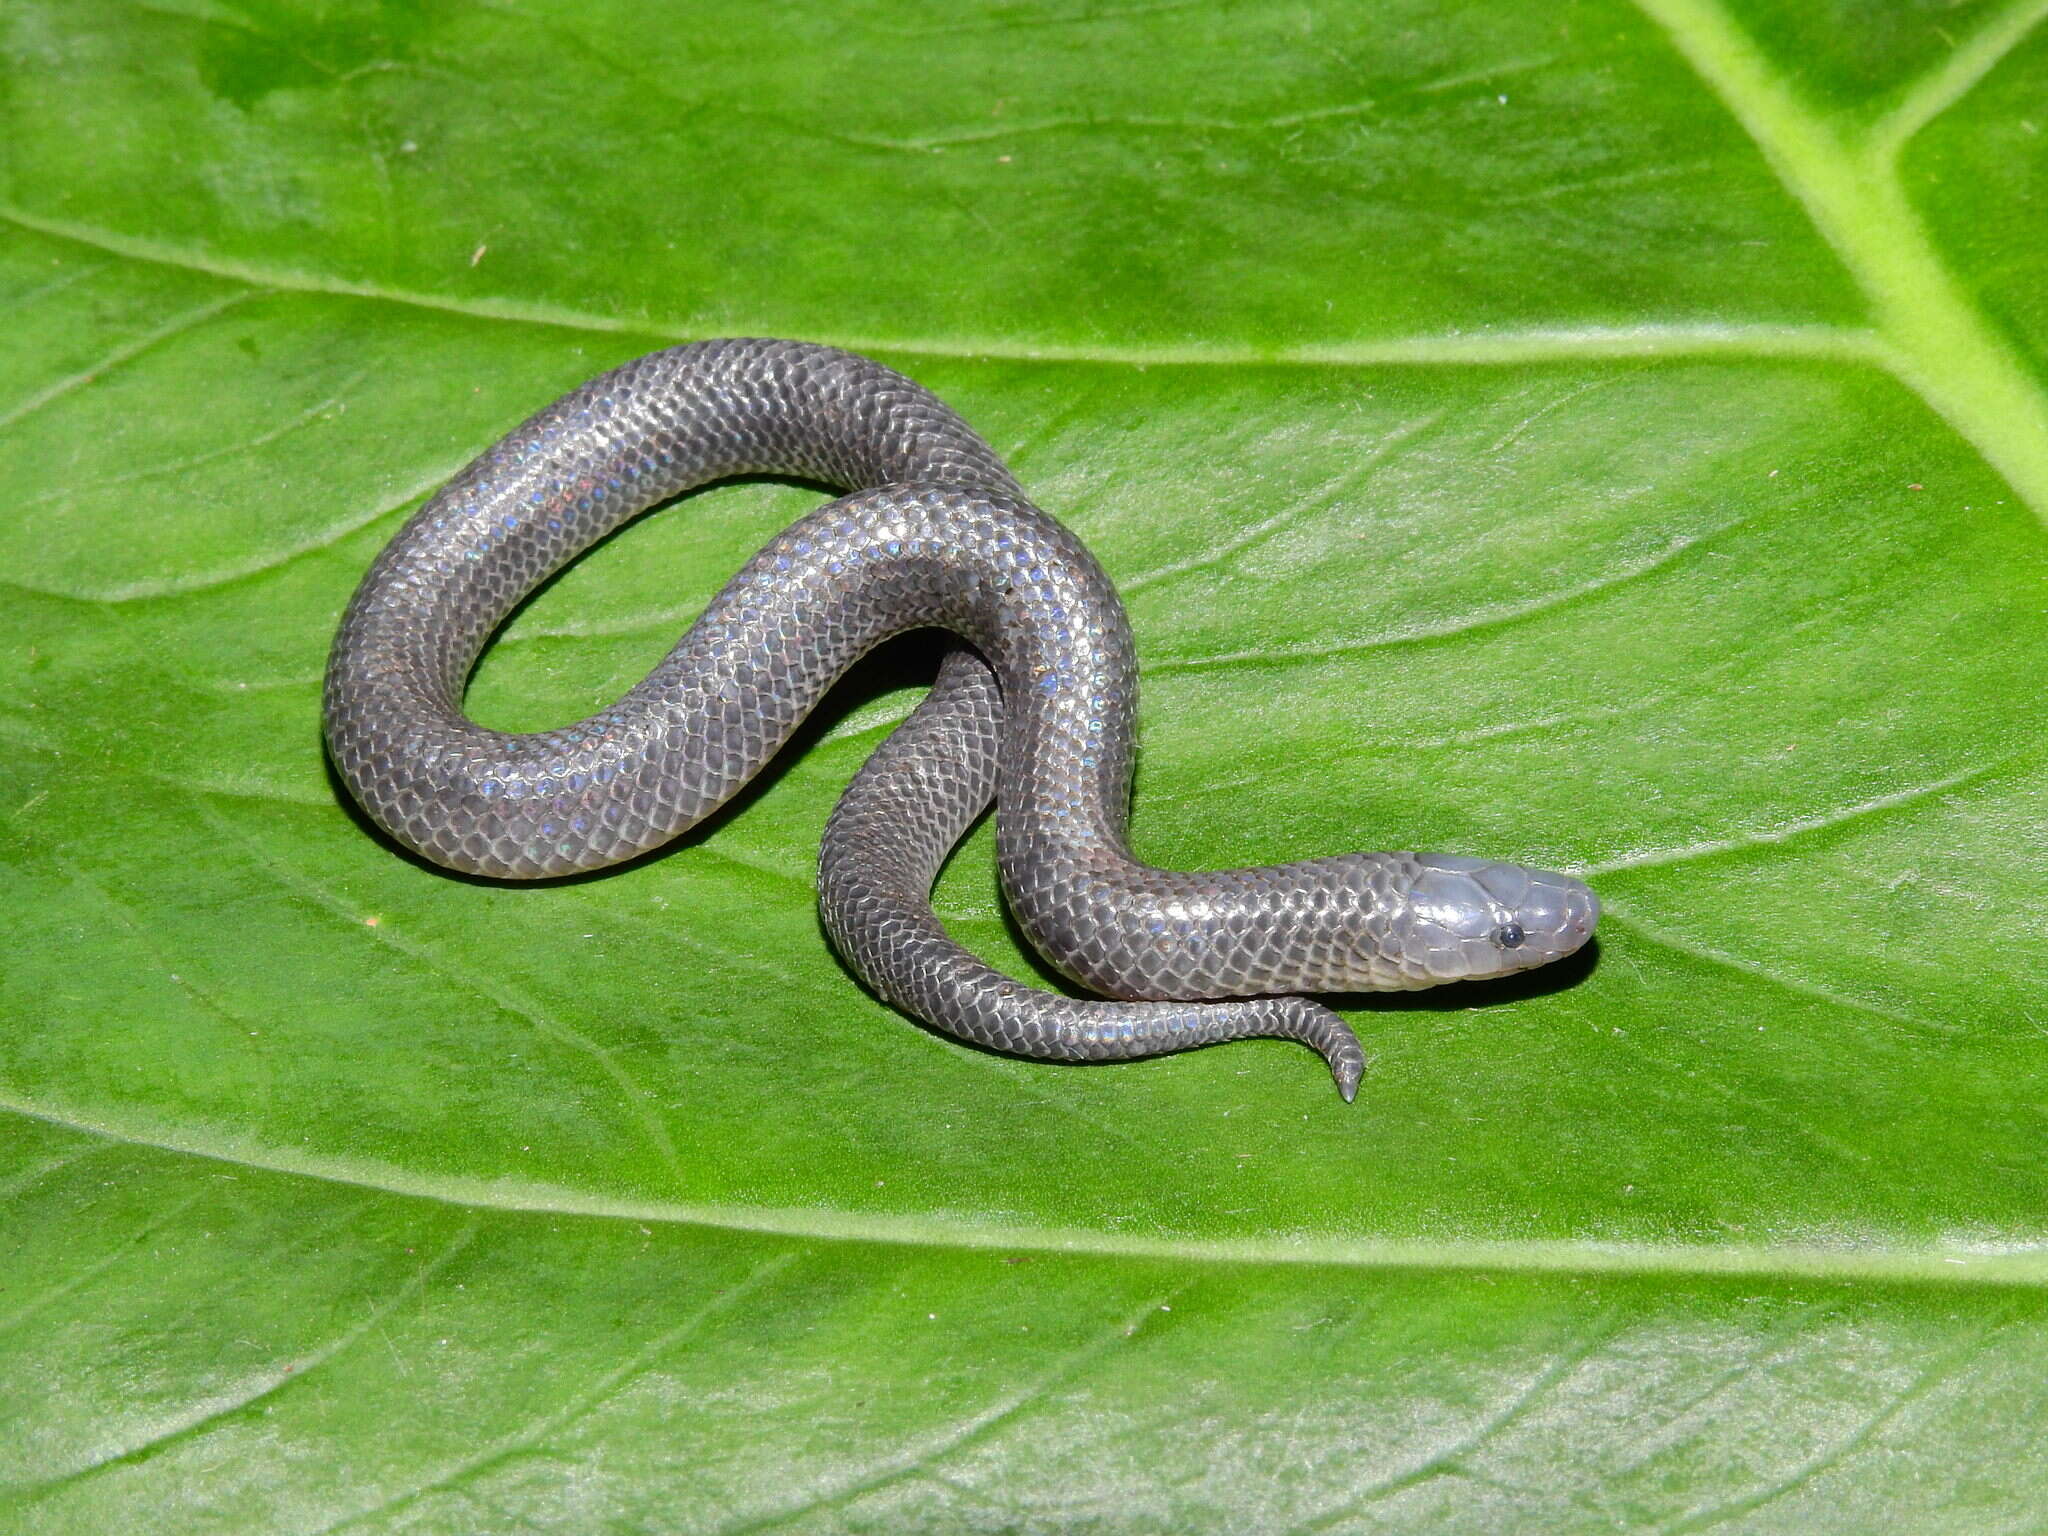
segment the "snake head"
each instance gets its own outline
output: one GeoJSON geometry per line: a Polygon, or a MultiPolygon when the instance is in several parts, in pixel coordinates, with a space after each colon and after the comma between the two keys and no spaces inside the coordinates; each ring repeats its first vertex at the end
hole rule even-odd
{"type": "Polygon", "coordinates": [[[1599,914],[1599,899],[1585,883],[1567,875],[1455,855],[1419,854],[1392,934],[1402,970],[1412,988],[1448,982],[1492,978],[1531,969],[1574,953],[1591,937],[1599,914]]]}

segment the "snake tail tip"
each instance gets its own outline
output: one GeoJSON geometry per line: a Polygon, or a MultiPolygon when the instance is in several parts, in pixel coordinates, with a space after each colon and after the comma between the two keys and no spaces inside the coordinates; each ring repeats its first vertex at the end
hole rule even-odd
{"type": "Polygon", "coordinates": [[[1332,1070],[1338,1090],[1343,1100],[1348,1104],[1354,1101],[1361,1081],[1365,1065],[1362,1056],[1346,1054],[1331,1063],[1332,1070]]]}

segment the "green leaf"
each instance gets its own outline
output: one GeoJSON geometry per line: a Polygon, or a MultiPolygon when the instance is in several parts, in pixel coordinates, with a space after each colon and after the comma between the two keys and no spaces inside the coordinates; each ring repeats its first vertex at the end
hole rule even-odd
{"type": "MultiPolygon", "coordinates": [[[[1564,0],[1544,5],[710,4],[20,0],[0,14],[0,484],[0,830],[8,927],[0,1010],[0,1528],[28,1531],[1811,1530],[2023,1528],[2048,1499],[2048,1240],[2042,676],[2048,669],[2047,37],[2044,0],[1564,0]],[[1147,856],[1192,868],[1391,844],[1478,853],[1584,871],[1608,903],[1597,958],[1532,985],[1345,1004],[1376,1060],[1350,1109],[1309,1052],[1269,1041],[1096,1070],[997,1059],[921,1030],[861,992],[817,931],[810,863],[831,800],[921,685],[929,650],[904,644],[860,671],[756,794],[666,856],[580,883],[514,890],[453,879],[392,854],[343,804],[318,750],[319,673],[340,605],[405,513],[484,444],[572,383],[671,338],[790,334],[871,350],[954,401],[1121,581],[1147,672],[1136,834],[1147,856]]],[[[508,728],[573,719],[638,679],[742,558],[815,496],[761,484],[692,497],[596,550],[519,617],[481,665],[470,706],[508,728]]],[[[965,942],[1031,976],[1000,915],[985,828],[941,881],[939,906],[965,942]]]]}

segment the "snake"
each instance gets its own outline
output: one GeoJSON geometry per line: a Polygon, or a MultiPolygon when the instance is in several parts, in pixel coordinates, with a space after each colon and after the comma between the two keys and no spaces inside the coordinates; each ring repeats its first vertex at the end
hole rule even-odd
{"type": "Polygon", "coordinates": [[[775,756],[834,683],[871,648],[905,631],[938,627],[955,637],[931,691],[858,772],[826,824],[819,857],[819,915],[834,946],[874,994],[945,1034],[1010,1055],[1062,1061],[1126,1060],[1252,1036],[1294,1039],[1321,1053],[1347,1102],[1355,1096],[1366,1058],[1349,1024],[1307,995],[1413,989],[1520,973],[1578,951],[1595,930],[1599,899],[1573,876],[1460,855],[1376,851],[1201,873],[1144,864],[1128,848],[1139,671],[1131,627],[1110,577],[1074,532],[1031,503],[999,455],[946,403],[902,374],[858,354],[808,342],[737,337],[680,344],[620,365],[547,405],[473,460],[427,500],[378,554],[343,611],[323,682],[324,741],[342,783],[380,829],[419,857],[467,874],[522,882],[597,871],[660,848],[722,807],[775,756]],[[477,725],[463,711],[468,676],[496,630],[528,595],[581,552],[641,512],[708,483],[743,476],[789,477],[842,492],[778,534],[731,579],[652,672],[607,708],[556,729],[509,733],[477,725]],[[1028,941],[1088,997],[1027,985],[987,965],[949,937],[931,905],[931,886],[951,850],[993,801],[1001,891],[1028,941]]]}

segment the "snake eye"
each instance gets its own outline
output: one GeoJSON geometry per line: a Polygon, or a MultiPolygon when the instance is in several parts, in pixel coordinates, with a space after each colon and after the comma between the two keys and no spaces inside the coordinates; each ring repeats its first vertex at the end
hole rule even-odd
{"type": "Polygon", "coordinates": [[[1506,950],[1518,948],[1525,942],[1526,933],[1518,923],[1508,922],[1494,932],[1493,941],[1499,948],[1506,950]]]}

